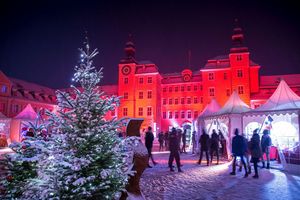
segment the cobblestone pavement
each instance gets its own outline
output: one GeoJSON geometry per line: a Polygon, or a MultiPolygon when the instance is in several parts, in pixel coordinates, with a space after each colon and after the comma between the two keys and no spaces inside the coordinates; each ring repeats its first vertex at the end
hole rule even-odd
{"type": "Polygon", "coordinates": [[[170,172],[167,166],[168,152],[154,154],[154,159],[160,163],[152,168],[148,168],[143,174],[140,185],[144,195],[147,200],[205,200],[233,200],[237,199],[250,200],[258,199],[267,200],[300,200],[300,176],[293,175],[276,169],[259,169],[259,179],[252,179],[253,173],[246,178],[243,178],[245,172],[238,172],[235,176],[229,175],[231,168],[231,163],[225,162],[225,161],[218,165],[213,164],[213,165],[207,167],[204,163],[200,166],[196,163],[198,159],[198,155],[185,154],[181,154],[181,159],[183,166],[183,173],[174,172],[170,172]]]}

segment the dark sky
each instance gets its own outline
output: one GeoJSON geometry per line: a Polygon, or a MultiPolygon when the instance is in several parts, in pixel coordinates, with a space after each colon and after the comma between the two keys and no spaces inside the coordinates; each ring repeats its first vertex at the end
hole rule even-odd
{"type": "Polygon", "coordinates": [[[133,33],[133,39],[136,46],[136,60],[150,60],[159,66],[160,73],[179,72],[187,66],[188,49],[192,52],[191,65],[193,70],[198,70],[203,67],[207,60],[218,55],[228,54],[231,44],[231,36],[235,18],[238,18],[245,35],[245,43],[249,47],[252,59],[261,65],[261,74],[281,74],[300,73],[300,24],[297,13],[299,9],[296,4],[288,1],[206,1],[121,1],[59,1],[3,0],[0,4],[0,69],[9,76],[37,83],[54,88],[61,88],[68,87],[73,73],[73,69],[79,57],[77,49],[82,46],[85,30],[87,30],[92,47],[97,47],[100,53],[95,60],[96,66],[104,66],[104,78],[101,84],[112,84],[117,83],[117,76],[118,62],[124,55],[123,49],[129,33],[133,33]]]}

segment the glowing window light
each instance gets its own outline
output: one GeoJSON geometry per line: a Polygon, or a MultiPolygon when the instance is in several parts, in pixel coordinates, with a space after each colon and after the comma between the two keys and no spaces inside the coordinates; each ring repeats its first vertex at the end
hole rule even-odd
{"type": "Polygon", "coordinates": [[[299,141],[299,137],[298,133],[296,129],[291,123],[283,121],[279,121],[281,122],[277,122],[272,125],[271,134],[272,143],[277,146],[279,146],[280,149],[285,149],[294,147],[299,141]]]}

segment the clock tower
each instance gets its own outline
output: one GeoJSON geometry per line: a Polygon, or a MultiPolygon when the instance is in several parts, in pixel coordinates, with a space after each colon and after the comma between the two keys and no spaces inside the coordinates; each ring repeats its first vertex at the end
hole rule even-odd
{"type": "Polygon", "coordinates": [[[135,117],[135,74],[137,62],[135,59],[135,46],[133,42],[132,41],[132,37],[133,36],[129,35],[129,38],[125,45],[124,52],[125,50],[125,57],[120,61],[119,66],[119,72],[118,95],[122,97],[120,101],[120,105],[118,113],[119,113],[119,117],[135,117]]]}

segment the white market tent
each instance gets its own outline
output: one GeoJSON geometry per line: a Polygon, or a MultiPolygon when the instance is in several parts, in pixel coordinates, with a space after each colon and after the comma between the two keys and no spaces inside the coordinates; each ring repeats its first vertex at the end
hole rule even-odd
{"type": "Polygon", "coordinates": [[[7,146],[8,142],[7,140],[9,137],[10,123],[11,119],[7,117],[2,113],[0,111],[0,148],[3,147],[7,146]]]}
{"type": "Polygon", "coordinates": [[[279,153],[280,157],[285,165],[285,159],[283,156],[282,151],[289,150],[294,148],[299,145],[299,125],[300,103],[300,98],[287,84],[284,80],[281,80],[277,88],[270,98],[260,107],[251,111],[244,113],[243,118],[243,126],[246,133],[250,136],[254,128],[260,128],[262,133],[262,129],[269,128],[271,133],[272,143],[279,148],[279,153]]]}
{"type": "Polygon", "coordinates": [[[27,126],[26,123],[27,122],[31,121],[32,122],[37,119],[38,115],[37,114],[34,110],[30,104],[28,104],[17,116],[13,118],[11,125],[11,133],[10,135],[11,141],[20,141],[21,139],[21,134],[22,128],[27,126]]]}
{"type": "Polygon", "coordinates": [[[206,127],[208,134],[211,134],[213,128],[214,129],[220,129],[222,132],[226,140],[228,156],[230,155],[230,151],[231,141],[233,131],[237,128],[241,131],[242,129],[242,113],[250,110],[249,106],[244,102],[243,102],[239,96],[236,91],[234,91],[225,104],[219,111],[207,116],[203,117],[205,127],[206,127]]]}

